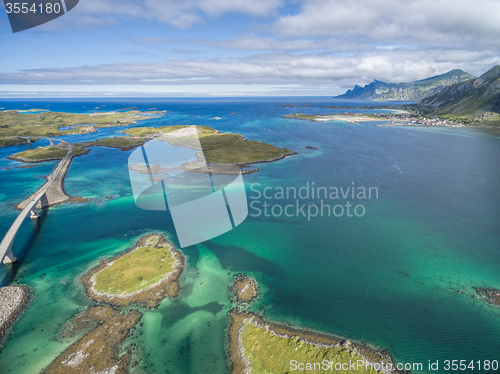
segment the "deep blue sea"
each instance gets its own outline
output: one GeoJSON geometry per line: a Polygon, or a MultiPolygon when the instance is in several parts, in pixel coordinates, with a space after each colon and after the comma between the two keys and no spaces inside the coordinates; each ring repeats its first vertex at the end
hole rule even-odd
{"type": "MultiPolygon", "coordinates": [[[[477,298],[473,287],[500,287],[500,134],[471,128],[375,127],[376,122],[313,122],[282,118],[289,113],[344,113],[347,109],[326,109],[328,105],[377,105],[381,102],[341,101],[325,97],[276,97],[268,98],[169,98],[0,100],[0,109],[47,109],[66,112],[113,111],[127,108],[167,110],[167,115],[139,122],[136,126],[204,125],[296,151],[297,155],[275,162],[256,165],[261,172],[244,176],[249,204],[257,200],[244,223],[220,237],[181,250],[188,257],[178,298],[163,301],[157,310],[143,310],[142,323],[125,342],[122,349],[138,342],[136,373],[229,373],[230,367],[226,351],[231,293],[228,288],[237,272],[247,273],[258,281],[262,295],[250,308],[271,320],[334,334],[386,348],[398,363],[422,363],[426,373],[446,373],[443,360],[500,360],[500,309],[477,298]],[[369,199],[324,200],[324,204],[363,205],[363,215],[317,216],[259,214],[255,207],[295,204],[295,198],[256,199],[258,192],[314,185],[318,187],[363,188],[378,192],[369,199]],[[427,370],[428,361],[440,363],[438,371],[427,370]],[[310,107],[283,107],[284,103],[310,107]]],[[[64,185],[68,194],[90,198],[88,203],[61,205],[48,209],[38,221],[25,220],[12,249],[21,261],[0,269],[1,284],[25,284],[34,291],[30,307],[10,332],[0,352],[0,373],[37,374],[73,342],[56,338],[65,322],[89,305],[78,278],[100,260],[124,251],[146,232],[162,232],[175,244],[179,243],[169,213],[142,210],[135,206],[129,179],[128,158],[132,152],[95,146],[90,153],[73,160],[64,185]]],[[[0,148],[0,235],[6,232],[18,213],[12,207],[36,190],[58,162],[47,162],[28,169],[19,169],[22,164],[5,157],[38,144],[0,148]]],[[[105,137],[123,136],[121,127],[101,129],[91,134],[60,137],[74,143],[105,137]]],[[[321,200],[309,196],[298,203],[319,205],[321,200]]],[[[373,109],[353,110],[349,112],[381,112],[373,109]]]]}

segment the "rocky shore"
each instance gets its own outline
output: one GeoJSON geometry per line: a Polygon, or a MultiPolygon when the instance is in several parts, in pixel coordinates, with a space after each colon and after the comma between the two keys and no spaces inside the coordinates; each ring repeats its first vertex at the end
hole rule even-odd
{"type": "Polygon", "coordinates": [[[72,338],[83,330],[92,329],[65,350],[44,370],[43,374],[72,374],[87,373],[116,374],[127,373],[131,354],[130,350],[121,355],[118,354],[118,345],[126,339],[130,332],[141,318],[141,313],[133,310],[128,312],[121,313],[109,306],[95,306],[89,308],[82,314],[73,319],[63,334],[62,338],[72,338]]]}
{"type": "Polygon", "coordinates": [[[500,290],[494,288],[486,287],[474,287],[475,291],[482,297],[487,299],[487,301],[493,304],[500,306],[500,290]]]}
{"type": "Polygon", "coordinates": [[[246,303],[250,302],[259,295],[259,291],[256,284],[255,280],[254,280],[243,274],[236,274],[234,283],[231,287],[231,289],[235,295],[237,303],[246,303]]]}
{"type": "MultiPolygon", "coordinates": [[[[180,288],[178,280],[182,272],[184,264],[184,257],[181,252],[174,248],[172,244],[164,239],[162,235],[156,234],[152,234],[141,237],[134,247],[122,254],[114,258],[110,261],[102,260],[97,267],[95,267],[82,277],[82,281],[89,299],[118,306],[127,306],[134,303],[144,304],[147,308],[154,308],[158,306],[162,300],[166,297],[174,298],[179,294],[180,288]],[[168,274],[164,274],[158,282],[141,289],[132,292],[116,293],[99,292],[95,289],[96,285],[96,275],[101,271],[108,267],[112,266],[114,262],[150,244],[151,240],[156,240],[154,244],[156,248],[167,246],[173,258],[173,269],[168,274]]],[[[133,265],[130,269],[133,270],[133,265]]]]}
{"type": "MultiPolygon", "coordinates": [[[[341,358],[343,363],[351,359],[355,361],[362,359],[365,363],[358,373],[371,373],[380,372],[386,374],[402,373],[395,369],[395,365],[387,351],[371,347],[363,343],[351,341],[343,338],[312,331],[296,329],[288,326],[265,322],[261,317],[251,313],[238,313],[230,311],[231,322],[229,333],[230,346],[229,348],[232,365],[232,374],[253,373],[252,364],[257,366],[260,372],[266,369],[266,360],[270,370],[278,368],[282,372],[289,370],[289,362],[300,354],[297,350],[306,348],[307,352],[318,351],[318,362],[322,364],[322,360],[332,356],[341,358]],[[250,326],[254,331],[260,331],[266,338],[262,346],[259,346],[258,336],[252,335],[250,344],[246,345],[253,347],[253,352],[246,352],[244,347],[246,340],[244,330],[250,326]],[[284,352],[277,349],[280,340],[285,342],[281,345],[287,348],[284,352]],[[369,368],[383,367],[387,369],[379,370],[369,368]],[[280,354],[274,361],[273,354],[280,354]],[[261,354],[259,348],[266,348],[261,354]]],[[[337,363],[332,360],[333,364],[337,363]]]]}
{"type": "Polygon", "coordinates": [[[30,293],[28,288],[24,286],[8,286],[0,288],[0,341],[6,334],[11,325],[12,325],[23,310],[29,299],[30,293]]]}

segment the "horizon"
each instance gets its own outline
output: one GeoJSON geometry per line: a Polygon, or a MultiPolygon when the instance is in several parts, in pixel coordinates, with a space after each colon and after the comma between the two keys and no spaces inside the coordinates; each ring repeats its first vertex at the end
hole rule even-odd
{"type": "Polygon", "coordinates": [[[240,96],[334,96],[342,94],[356,85],[363,86],[376,80],[393,83],[417,81],[458,69],[477,76],[500,63],[500,50],[495,36],[500,30],[500,2],[485,0],[479,4],[471,0],[415,0],[402,4],[396,0],[390,0],[383,6],[366,0],[344,3],[338,0],[295,1],[275,0],[250,0],[237,2],[225,0],[198,0],[180,4],[173,1],[157,4],[147,1],[120,1],[84,0],[65,15],[43,25],[12,34],[4,4],[0,5],[0,32],[6,57],[0,61],[0,90],[5,95],[32,97],[87,96],[177,96],[181,97],[240,96]]]}

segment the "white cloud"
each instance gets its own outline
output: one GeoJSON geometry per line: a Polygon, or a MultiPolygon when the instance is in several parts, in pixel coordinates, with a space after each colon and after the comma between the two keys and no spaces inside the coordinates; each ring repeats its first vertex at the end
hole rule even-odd
{"type": "Polygon", "coordinates": [[[500,63],[500,57],[493,52],[440,51],[431,59],[428,51],[392,51],[382,50],[374,54],[370,54],[342,57],[300,55],[285,53],[274,53],[262,54],[240,59],[229,58],[223,59],[199,60],[182,59],[170,60],[164,63],[125,63],[55,69],[36,69],[24,70],[13,73],[0,73],[0,84],[53,85],[62,84],[73,85],[77,84],[104,85],[124,84],[139,85],[227,84],[306,84],[334,86],[349,86],[353,84],[370,83],[374,78],[390,82],[409,81],[421,79],[457,68],[462,68],[476,74],[481,73],[491,66],[500,63]]]}
{"type": "MultiPolygon", "coordinates": [[[[267,17],[276,13],[277,9],[282,5],[282,0],[186,0],[182,1],[174,0],[86,0],[81,2],[61,20],[59,25],[106,25],[115,23],[121,20],[138,19],[144,19],[168,24],[180,29],[187,29],[196,24],[204,23],[209,19],[228,13],[238,13],[261,17],[267,17]]],[[[58,27],[58,24],[50,23],[46,27],[58,27]]]]}
{"type": "Polygon", "coordinates": [[[417,42],[435,43],[452,42],[456,45],[478,43],[482,45],[488,45],[498,48],[498,36],[500,32],[500,1],[496,0],[378,0],[308,0],[303,2],[303,7],[299,14],[282,16],[274,24],[274,28],[279,35],[286,37],[330,37],[340,35],[362,36],[377,42],[395,39],[407,39],[417,42]]]}

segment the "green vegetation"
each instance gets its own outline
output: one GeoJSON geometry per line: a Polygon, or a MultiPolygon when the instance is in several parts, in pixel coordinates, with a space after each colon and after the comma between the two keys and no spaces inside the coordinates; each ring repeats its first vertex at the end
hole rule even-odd
{"type": "Polygon", "coordinates": [[[444,74],[417,81],[406,83],[388,83],[375,80],[375,81],[363,87],[355,86],[353,90],[349,90],[344,94],[336,97],[338,98],[361,99],[390,100],[420,100],[435,94],[439,92],[448,86],[469,80],[475,77],[459,69],[455,69],[444,74]]]}
{"type": "MultiPolygon", "coordinates": [[[[363,357],[356,353],[350,348],[343,346],[320,347],[307,343],[300,339],[292,339],[278,336],[271,330],[267,331],[265,328],[247,320],[244,324],[241,334],[244,356],[251,365],[251,373],[260,374],[275,372],[280,373],[291,373],[291,367],[290,362],[295,359],[297,363],[321,363],[325,360],[335,363],[343,363],[356,362],[358,359],[364,361],[363,357]]],[[[375,374],[375,370],[363,366],[356,370],[341,370],[342,373],[375,374]]],[[[333,372],[330,369],[326,370],[297,370],[296,372],[318,373],[325,372],[333,372]]]]}
{"type": "MultiPolygon", "coordinates": [[[[95,282],[94,287],[95,291],[102,293],[115,294],[130,293],[144,289],[156,283],[162,279],[173,270],[174,260],[170,248],[170,244],[163,244],[158,246],[154,246],[155,240],[149,240],[146,244],[115,260],[110,266],[106,267],[95,274],[95,282]]],[[[151,238],[158,240],[158,235],[151,238]]]]}
{"type": "MultiPolygon", "coordinates": [[[[124,151],[132,149],[145,143],[144,140],[133,139],[126,137],[116,137],[114,138],[106,138],[100,139],[90,142],[72,144],[72,156],[75,157],[91,152],[87,148],[95,146],[102,146],[114,148],[119,148],[124,151]]],[[[16,160],[38,162],[50,160],[61,159],[67,154],[67,148],[61,148],[57,145],[44,147],[39,147],[35,149],[31,149],[9,156],[8,158],[16,160]]]]}
{"type": "Polygon", "coordinates": [[[414,110],[427,117],[432,116],[436,116],[443,119],[447,119],[462,123],[465,125],[482,125],[493,126],[500,125],[500,66],[496,66],[477,78],[453,85],[448,87],[437,94],[426,98],[419,103],[413,106],[414,110]]]}
{"type": "MultiPolygon", "coordinates": [[[[206,160],[212,163],[241,164],[262,161],[267,161],[277,159],[293,152],[285,148],[280,148],[258,141],[248,141],[242,135],[229,133],[220,133],[208,126],[196,126],[200,143],[203,149],[206,160]]],[[[130,135],[138,137],[146,137],[150,138],[157,137],[171,144],[196,148],[197,138],[193,135],[175,137],[163,135],[188,127],[183,125],[177,125],[154,128],[149,127],[133,128],[123,131],[130,135]]]]}
{"type": "Polygon", "coordinates": [[[290,114],[285,116],[285,118],[297,119],[304,120],[313,120],[317,119],[320,115],[313,115],[298,113],[293,113],[295,114],[290,114]]]}
{"type": "Polygon", "coordinates": [[[134,139],[127,137],[116,137],[112,138],[104,138],[93,141],[92,142],[80,143],[83,147],[103,146],[113,148],[119,148],[124,151],[129,150],[141,145],[146,141],[142,140],[134,139]]]}
{"type": "Polygon", "coordinates": [[[68,148],[61,148],[57,146],[49,146],[47,147],[41,147],[34,149],[27,150],[13,155],[7,158],[18,160],[36,162],[61,159],[68,153],[68,148]]]}
{"type": "MultiPolygon", "coordinates": [[[[27,139],[12,137],[0,137],[0,147],[6,147],[16,145],[21,145],[28,144],[28,143],[27,139]]],[[[40,139],[38,138],[31,138],[31,142],[35,142],[36,141],[40,139]]]]}
{"type": "Polygon", "coordinates": [[[16,110],[0,111],[0,137],[28,136],[52,136],[74,134],[79,134],[85,131],[75,125],[92,125],[95,127],[118,126],[131,124],[139,120],[149,118],[139,111],[132,111],[121,113],[112,113],[94,114],[72,113],[49,112],[39,113],[20,113],[16,110]],[[76,126],[71,129],[60,131],[59,127],[76,126]]]}

